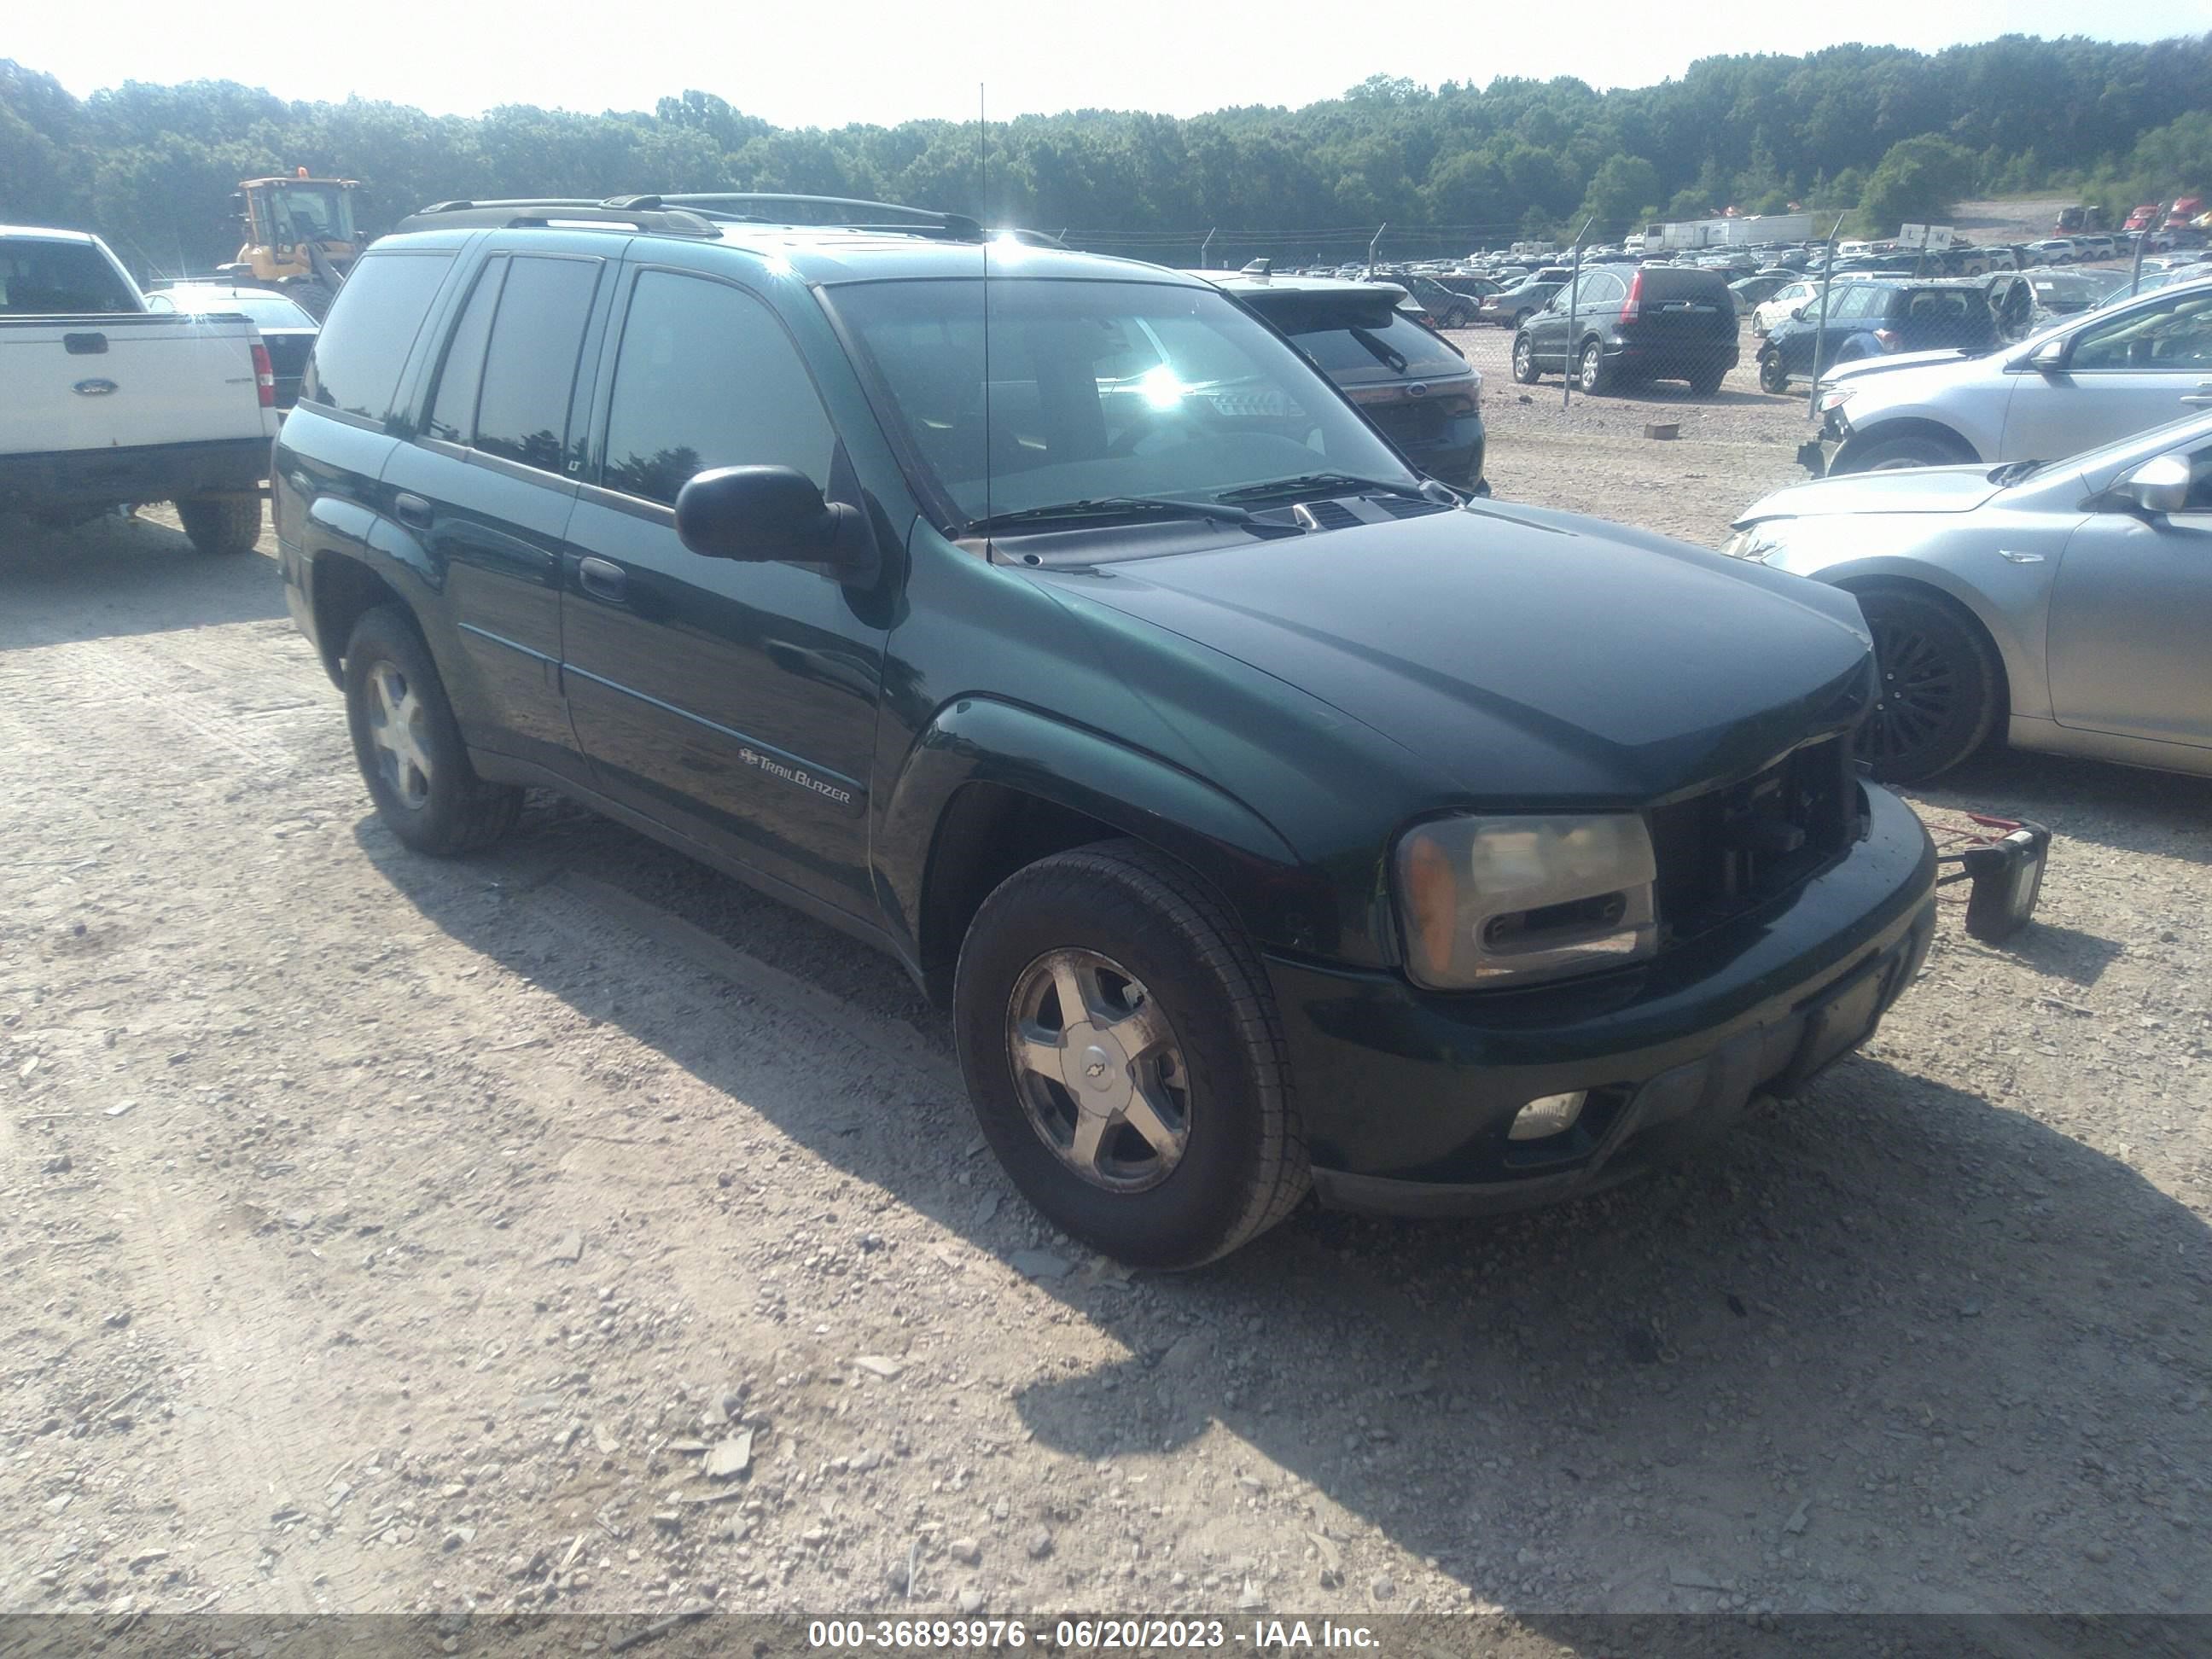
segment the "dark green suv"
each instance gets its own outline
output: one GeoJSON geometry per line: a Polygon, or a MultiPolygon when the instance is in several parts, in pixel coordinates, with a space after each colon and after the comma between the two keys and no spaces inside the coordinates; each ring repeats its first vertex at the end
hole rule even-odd
{"type": "Polygon", "coordinates": [[[1247,1242],[1314,1192],[1339,1206],[1418,1212],[1522,1206],[1587,1189],[1802,1081],[1859,1042],[1917,971],[1933,929],[1933,851],[1917,818],[1854,772],[1850,735],[1876,693],[1867,632],[1849,594],[1639,532],[1559,513],[1474,502],[1423,477],[1281,335],[1206,283],[1127,261],[983,240],[967,221],[844,204],[842,228],[763,198],[639,198],[605,204],[445,204],[368,252],[337,301],[275,457],[275,507],[288,602],[344,693],[356,754],[379,817],[409,847],[442,855],[486,847],[514,826],[524,786],[552,786],[889,951],[948,1012],[982,1131],[1031,1201],[1069,1234],[1131,1263],[1187,1267],[1247,1242]]]}

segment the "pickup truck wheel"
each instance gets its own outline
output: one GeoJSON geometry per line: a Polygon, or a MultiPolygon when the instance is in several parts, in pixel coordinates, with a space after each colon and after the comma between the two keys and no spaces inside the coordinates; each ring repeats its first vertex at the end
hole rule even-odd
{"type": "Polygon", "coordinates": [[[511,830],[520,814],[524,792],[519,787],[486,783],[473,769],[430,653],[410,617],[396,605],[373,608],[356,623],[344,652],[343,677],[349,721],[356,761],[380,817],[398,839],[416,851],[440,857],[481,849],[496,842],[511,830]]]}
{"type": "Polygon", "coordinates": [[[955,1036],[979,1127],[1018,1188],[1048,1220],[1085,1244],[1133,1266],[1168,1270],[1195,1267],[1233,1250],[1285,1217],[1308,1189],[1308,1163],[1290,1091],[1286,1048],[1267,979],[1254,948],[1224,905],[1187,869],[1131,842],[1098,842],[1028,865],[995,889],[979,910],[963,941],[954,985],[955,1036]]]}
{"type": "Polygon", "coordinates": [[[1516,338],[1512,349],[1511,366],[1513,378],[1516,383],[1526,385],[1537,383],[1539,372],[1534,362],[1532,343],[1524,332],[1516,338]]]}
{"type": "Polygon", "coordinates": [[[263,520],[261,503],[257,495],[223,495],[179,501],[175,505],[184,532],[197,551],[210,556],[233,555],[252,551],[259,538],[263,520]]]}
{"type": "Polygon", "coordinates": [[[1771,393],[1780,393],[1787,390],[1789,376],[1778,351],[1769,350],[1761,354],[1758,360],[1759,380],[1762,390],[1771,393]]]}
{"type": "Polygon", "coordinates": [[[1879,781],[1912,783],[1931,779],[1962,763],[1988,738],[1996,721],[2000,672],[1992,647],[1975,624],[1945,602],[1925,593],[1895,588],[1875,588],[1857,594],[1874,641],[1881,684],[1876,703],[1860,726],[1856,747],[1879,781]]]}

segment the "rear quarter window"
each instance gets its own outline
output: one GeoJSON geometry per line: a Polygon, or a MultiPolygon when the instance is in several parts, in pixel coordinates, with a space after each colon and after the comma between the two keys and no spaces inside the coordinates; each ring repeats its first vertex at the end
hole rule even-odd
{"type": "Polygon", "coordinates": [[[390,253],[364,255],[349,276],[326,318],[301,389],[301,402],[380,422],[388,419],[404,368],[433,300],[453,264],[452,253],[390,253]]]}

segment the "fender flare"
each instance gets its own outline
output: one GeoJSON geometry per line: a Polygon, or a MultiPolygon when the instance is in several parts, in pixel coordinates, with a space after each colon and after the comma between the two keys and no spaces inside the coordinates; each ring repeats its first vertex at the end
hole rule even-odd
{"type": "Polygon", "coordinates": [[[894,933],[921,939],[927,897],[939,860],[939,832],[955,795],[971,784],[992,784],[1084,815],[1176,858],[1213,884],[1257,943],[1308,951],[1334,935],[1336,911],[1329,884],[1267,820],[1220,786],[1164,758],[1028,705],[973,695],[944,704],[916,735],[884,796],[876,830],[878,894],[894,933]]]}

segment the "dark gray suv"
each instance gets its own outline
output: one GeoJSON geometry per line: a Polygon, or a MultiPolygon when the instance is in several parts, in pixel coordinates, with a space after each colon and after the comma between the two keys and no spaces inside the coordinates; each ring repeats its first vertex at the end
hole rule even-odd
{"type": "Polygon", "coordinates": [[[1545,372],[1572,373],[1581,391],[1593,396],[1620,382],[1685,380],[1699,396],[1711,396],[1739,359],[1736,309],[1723,271],[1646,265],[1589,269],[1523,321],[1516,333],[1512,358],[1514,379],[1531,385],[1545,372]]]}

